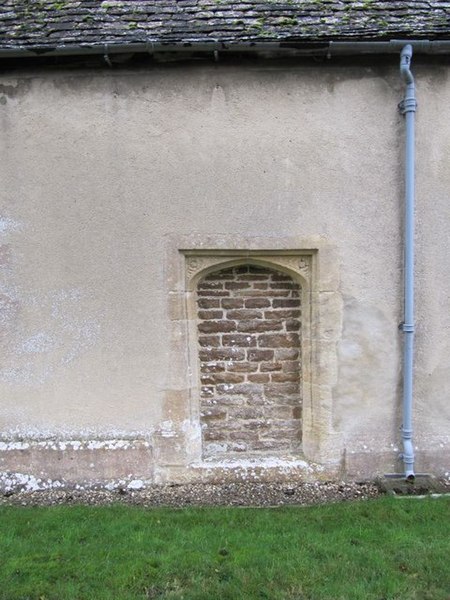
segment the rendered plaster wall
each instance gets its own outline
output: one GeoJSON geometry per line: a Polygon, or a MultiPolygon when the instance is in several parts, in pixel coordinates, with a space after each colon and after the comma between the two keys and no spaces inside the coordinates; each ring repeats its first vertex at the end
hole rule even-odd
{"type": "MultiPolygon", "coordinates": [[[[33,446],[33,440],[80,440],[80,451],[88,452],[89,440],[127,440],[139,454],[147,450],[148,478],[190,478],[186,465],[199,455],[200,431],[194,427],[196,399],[189,395],[192,381],[184,298],[184,249],[254,250],[304,249],[318,256],[312,291],[314,368],[309,440],[305,466],[311,478],[327,472],[355,478],[398,470],[401,369],[401,287],[402,119],[395,110],[402,92],[396,62],[352,67],[342,64],[170,65],[137,71],[101,70],[3,73],[0,79],[1,303],[0,429],[5,445],[2,471],[26,470],[26,456],[19,461],[11,440],[30,441],[28,469],[53,461],[51,447],[33,446]]],[[[450,281],[447,275],[450,250],[450,170],[450,119],[443,117],[450,104],[450,79],[447,67],[415,63],[420,105],[417,130],[417,324],[415,426],[418,470],[439,473],[447,471],[450,376],[450,281]]],[[[87,460],[74,478],[94,480],[87,460]]],[[[107,473],[134,480],[132,467],[107,473]]]]}

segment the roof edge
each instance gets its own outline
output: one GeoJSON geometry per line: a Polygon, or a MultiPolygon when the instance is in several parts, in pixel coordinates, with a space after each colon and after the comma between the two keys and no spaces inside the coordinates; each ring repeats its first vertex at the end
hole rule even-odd
{"type": "Polygon", "coordinates": [[[106,55],[132,53],[146,53],[151,55],[157,53],[178,53],[251,52],[273,51],[296,56],[325,56],[329,57],[343,55],[348,56],[366,54],[391,54],[398,53],[404,45],[409,44],[413,47],[414,53],[423,54],[443,55],[450,54],[450,40],[394,39],[385,41],[358,41],[300,42],[290,41],[268,42],[217,42],[219,41],[169,43],[155,42],[137,43],[61,45],[53,48],[38,46],[21,46],[0,48],[0,58],[17,58],[69,56],[106,55]]]}

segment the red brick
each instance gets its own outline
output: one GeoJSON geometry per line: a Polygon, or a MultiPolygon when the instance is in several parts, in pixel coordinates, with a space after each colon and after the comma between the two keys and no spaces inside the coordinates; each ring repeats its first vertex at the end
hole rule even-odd
{"type": "Polygon", "coordinates": [[[204,321],[198,324],[198,328],[199,332],[204,333],[219,333],[235,331],[236,329],[236,324],[232,321],[222,320],[220,321],[204,321]]]}
{"type": "Polygon", "coordinates": [[[258,339],[258,346],[262,348],[294,347],[299,345],[300,341],[298,334],[290,333],[286,334],[271,334],[261,335],[258,339]]]}
{"type": "Polygon", "coordinates": [[[216,360],[231,360],[240,361],[245,359],[245,350],[238,348],[215,348],[207,350],[200,350],[199,356],[201,361],[204,361],[208,362],[216,360]]]}
{"type": "Polygon", "coordinates": [[[219,308],[220,306],[220,299],[216,298],[212,299],[213,298],[199,298],[198,301],[198,306],[200,309],[219,308]]]}
{"type": "Polygon", "coordinates": [[[276,321],[254,320],[252,321],[238,321],[237,326],[237,330],[242,332],[257,333],[262,333],[270,331],[281,331],[283,328],[283,321],[276,321]]]}
{"type": "Polygon", "coordinates": [[[248,350],[247,353],[247,359],[250,361],[256,362],[263,361],[268,361],[273,359],[274,355],[274,351],[272,350],[258,350],[254,349],[256,350],[248,350]]]}
{"type": "Polygon", "coordinates": [[[243,309],[238,310],[231,310],[227,311],[226,316],[230,319],[243,320],[258,319],[262,319],[263,315],[262,311],[243,309]]]}
{"type": "Polygon", "coordinates": [[[256,338],[250,335],[240,334],[228,334],[222,336],[222,345],[225,347],[233,346],[244,347],[251,347],[256,346],[256,338]]]}
{"type": "Polygon", "coordinates": [[[216,347],[220,346],[220,337],[218,336],[199,336],[199,345],[202,347],[216,347]]]}
{"type": "Polygon", "coordinates": [[[208,320],[221,319],[223,315],[223,311],[221,310],[212,310],[206,311],[202,310],[204,311],[198,311],[198,318],[202,320],[208,320]]]}

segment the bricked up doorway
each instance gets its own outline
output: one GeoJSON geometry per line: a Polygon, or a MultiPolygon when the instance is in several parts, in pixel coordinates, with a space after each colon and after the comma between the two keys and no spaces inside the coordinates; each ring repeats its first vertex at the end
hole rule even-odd
{"type": "Polygon", "coordinates": [[[204,459],[263,457],[290,457],[299,455],[301,446],[302,412],[301,377],[301,286],[285,273],[253,264],[242,264],[210,273],[199,281],[197,288],[198,335],[201,385],[200,392],[200,417],[202,433],[202,453],[204,459]]]}

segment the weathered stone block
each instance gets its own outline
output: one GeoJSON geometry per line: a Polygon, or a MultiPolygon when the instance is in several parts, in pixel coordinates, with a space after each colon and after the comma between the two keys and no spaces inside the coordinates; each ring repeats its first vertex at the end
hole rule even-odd
{"type": "Polygon", "coordinates": [[[230,335],[222,335],[222,343],[224,347],[232,346],[245,347],[251,347],[256,346],[257,338],[253,336],[242,334],[234,334],[230,335]]]}
{"type": "Polygon", "coordinates": [[[258,366],[259,365],[248,362],[238,362],[236,363],[231,363],[227,365],[227,371],[233,372],[244,373],[252,373],[258,370],[258,366]]]}
{"type": "Polygon", "coordinates": [[[248,309],[239,309],[237,310],[229,310],[226,315],[228,319],[243,320],[248,321],[254,319],[262,319],[263,313],[259,311],[248,309]]]}
{"type": "Polygon", "coordinates": [[[300,343],[300,339],[298,334],[289,333],[285,335],[279,334],[273,334],[261,335],[258,339],[258,347],[267,348],[292,347],[298,347],[300,343]]]}
{"type": "Polygon", "coordinates": [[[260,365],[260,371],[263,372],[281,371],[282,369],[282,363],[280,362],[262,362],[260,365]]]}
{"type": "Polygon", "coordinates": [[[283,310],[281,309],[277,311],[271,310],[273,311],[264,311],[264,319],[278,319],[299,318],[301,314],[301,310],[283,310]]]}
{"type": "Polygon", "coordinates": [[[273,299],[272,304],[273,308],[295,308],[299,306],[299,302],[298,299],[290,298],[280,298],[278,299],[273,299]]]}
{"type": "Polygon", "coordinates": [[[249,361],[257,362],[262,361],[269,361],[273,359],[274,355],[274,350],[261,350],[253,349],[247,351],[247,357],[249,361]]]}
{"type": "Polygon", "coordinates": [[[234,453],[256,455],[298,452],[301,411],[295,419],[293,409],[301,407],[299,355],[300,300],[297,296],[300,288],[290,277],[262,268],[245,265],[221,271],[216,281],[212,272],[199,288],[198,331],[203,334],[199,336],[201,367],[201,410],[203,453],[206,458],[221,457],[234,453]],[[218,302],[214,295],[225,290],[230,295],[220,299],[220,311],[216,306],[205,309],[199,303],[205,300],[201,293],[210,292],[211,300],[218,302]]]}
{"type": "Polygon", "coordinates": [[[202,309],[220,308],[220,299],[218,298],[199,298],[198,301],[198,307],[202,309]]]}
{"type": "Polygon", "coordinates": [[[216,348],[205,350],[201,350],[199,354],[200,360],[208,362],[218,360],[228,360],[237,361],[245,359],[245,351],[246,350],[234,347],[232,348],[216,348]]]}
{"type": "Polygon", "coordinates": [[[216,333],[231,332],[236,330],[236,324],[234,321],[224,320],[218,321],[204,321],[198,324],[198,328],[199,332],[204,333],[216,333]]]}
{"type": "MultiPolygon", "coordinates": [[[[271,300],[268,298],[261,297],[259,298],[251,298],[245,299],[245,304],[245,308],[253,309],[254,308],[266,308],[271,306],[271,300]]],[[[244,300],[241,300],[241,302],[244,302],[244,300]]]]}
{"type": "Polygon", "coordinates": [[[237,324],[237,330],[242,332],[255,333],[262,333],[270,331],[279,331],[283,329],[283,322],[274,320],[270,321],[264,321],[261,320],[257,321],[239,321],[237,324]]]}
{"type": "Polygon", "coordinates": [[[240,298],[224,298],[221,300],[221,304],[222,308],[227,309],[236,309],[244,307],[244,299],[240,298]]]}
{"type": "Polygon", "coordinates": [[[271,381],[274,382],[280,383],[291,382],[299,382],[300,380],[300,374],[297,372],[293,372],[291,373],[272,373],[271,376],[271,381]]]}
{"type": "Polygon", "coordinates": [[[260,383],[268,383],[270,380],[270,374],[268,373],[250,373],[247,375],[247,379],[249,382],[260,383]]]}
{"type": "Polygon", "coordinates": [[[199,336],[198,340],[201,347],[219,347],[220,345],[220,337],[218,336],[199,336]]]}
{"type": "Polygon", "coordinates": [[[204,320],[211,320],[222,319],[223,315],[223,311],[221,310],[203,310],[198,312],[198,315],[199,319],[204,320]]]}

